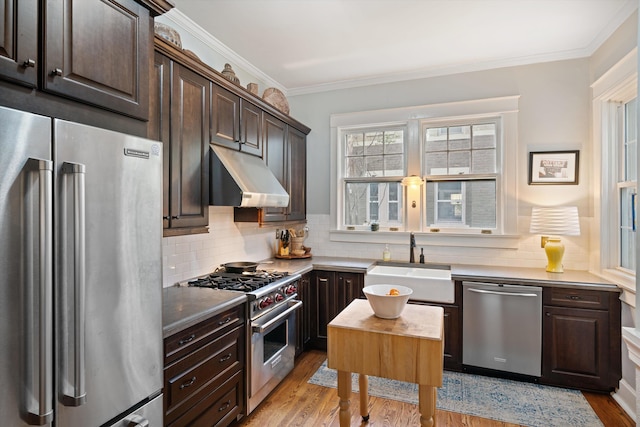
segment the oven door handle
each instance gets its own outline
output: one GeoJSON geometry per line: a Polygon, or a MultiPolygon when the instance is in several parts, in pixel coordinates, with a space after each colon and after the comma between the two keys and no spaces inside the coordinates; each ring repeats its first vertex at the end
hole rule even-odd
{"type": "Polygon", "coordinates": [[[263,333],[267,330],[273,325],[277,323],[283,319],[287,317],[296,310],[302,306],[303,302],[298,300],[291,301],[293,304],[287,309],[272,319],[267,322],[263,324],[259,324],[253,325],[252,323],[252,331],[255,333],[263,333]]]}

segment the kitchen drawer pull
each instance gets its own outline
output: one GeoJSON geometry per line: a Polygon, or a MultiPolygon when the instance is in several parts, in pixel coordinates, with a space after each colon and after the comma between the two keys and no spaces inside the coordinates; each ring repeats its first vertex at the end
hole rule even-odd
{"type": "Polygon", "coordinates": [[[567,295],[566,297],[567,299],[576,300],[580,300],[581,298],[580,296],[576,295],[567,295]]]}
{"type": "Polygon", "coordinates": [[[535,297],[539,296],[537,294],[529,293],[516,293],[510,292],[494,291],[490,291],[481,289],[469,288],[469,291],[477,293],[488,294],[498,295],[503,296],[509,296],[530,297],[535,297]]]}
{"type": "Polygon", "coordinates": [[[181,390],[191,386],[195,383],[196,379],[196,377],[195,376],[190,379],[191,380],[186,381],[182,384],[181,384],[179,388],[181,389],[181,390]]]}
{"type": "Polygon", "coordinates": [[[219,363],[222,363],[228,360],[233,356],[231,355],[233,354],[229,353],[228,354],[219,359],[219,363]]]}
{"type": "Polygon", "coordinates": [[[232,320],[231,317],[227,317],[226,319],[218,322],[219,326],[221,326],[228,323],[232,320]]]}
{"type": "Polygon", "coordinates": [[[221,412],[225,410],[228,409],[231,403],[230,399],[229,401],[228,401],[218,409],[220,413],[221,412]]]}
{"type": "Polygon", "coordinates": [[[196,336],[195,334],[191,334],[190,336],[186,338],[179,341],[178,344],[180,346],[184,345],[194,340],[196,336]]]}

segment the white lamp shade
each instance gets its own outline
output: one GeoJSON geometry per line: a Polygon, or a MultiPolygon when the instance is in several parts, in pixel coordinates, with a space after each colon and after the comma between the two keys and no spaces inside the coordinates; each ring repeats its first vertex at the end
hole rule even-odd
{"type": "Polygon", "coordinates": [[[530,229],[530,233],[551,236],[567,235],[568,236],[576,236],[580,235],[580,229],[578,211],[577,207],[574,206],[570,207],[536,207],[532,208],[532,213],[530,229]]]}
{"type": "Polygon", "coordinates": [[[411,175],[411,176],[404,177],[401,181],[401,185],[406,186],[420,186],[424,183],[421,177],[415,175],[411,175]]]}

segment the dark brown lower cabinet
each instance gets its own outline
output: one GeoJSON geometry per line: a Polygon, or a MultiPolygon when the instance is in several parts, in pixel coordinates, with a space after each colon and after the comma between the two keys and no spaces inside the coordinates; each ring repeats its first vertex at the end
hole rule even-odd
{"type": "Polygon", "coordinates": [[[164,339],[165,356],[164,379],[164,425],[173,427],[190,426],[228,426],[244,413],[245,403],[245,348],[246,338],[244,317],[245,309],[244,304],[229,309],[209,319],[164,339]]]}
{"type": "Polygon", "coordinates": [[[296,345],[296,356],[300,355],[309,345],[311,337],[311,315],[313,306],[315,301],[315,297],[311,295],[311,273],[304,273],[298,283],[298,299],[303,302],[302,309],[297,312],[296,319],[296,330],[297,334],[296,345]]]}
{"type": "Polygon", "coordinates": [[[436,304],[420,303],[412,301],[410,303],[415,304],[441,306],[444,310],[444,321],[443,325],[444,331],[444,369],[455,371],[462,371],[462,322],[461,315],[462,311],[459,305],[462,300],[462,286],[460,281],[456,281],[455,286],[455,302],[452,304],[436,304]]]}
{"type": "Polygon", "coordinates": [[[309,342],[311,348],[323,350],[327,349],[327,324],[350,303],[355,299],[363,297],[362,289],[364,286],[364,273],[327,271],[323,270],[314,270],[311,275],[310,290],[310,297],[315,299],[311,312],[311,320],[310,322],[311,334],[309,342]]]}
{"type": "Polygon", "coordinates": [[[619,294],[612,292],[591,290],[545,287],[543,291],[543,341],[542,376],[539,383],[596,391],[610,391],[617,387],[621,376],[621,327],[619,294]]]}

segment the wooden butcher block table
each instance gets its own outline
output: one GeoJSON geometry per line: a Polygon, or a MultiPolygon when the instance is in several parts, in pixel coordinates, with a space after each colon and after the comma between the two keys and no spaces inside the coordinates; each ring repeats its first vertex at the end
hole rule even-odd
{"type": "Polygon", "coordinates": [[[360,399],[360,412],[364,420],[368,420],[368,375],[415,383],[419,385],[419,404],[421,426],[434,426],[437,387],[442,386],[444,341],[443,330],[443,309],[438,307],[408,304],[398,319],[382,319],[375,316],[367,300],[359,299],[354,301],[333,319],[328,326],[328,367],[338,371],[338,395],[340,399],[340,427],[350,426],[351,372],[359,373],[360,399]]]}

